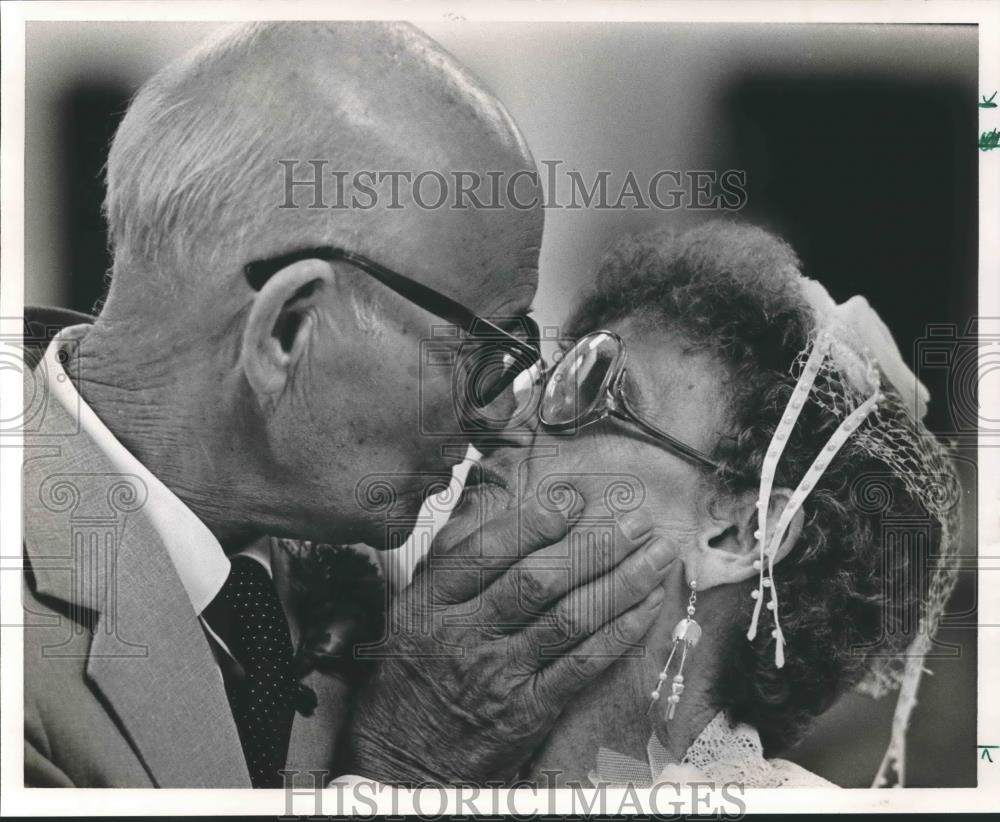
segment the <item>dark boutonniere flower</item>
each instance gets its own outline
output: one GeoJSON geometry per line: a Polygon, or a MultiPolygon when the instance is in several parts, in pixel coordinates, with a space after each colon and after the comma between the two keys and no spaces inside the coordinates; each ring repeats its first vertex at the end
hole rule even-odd
{"type": "Polygon", "coordinates": [[[294,662],[295,676],[301,679],[314,670],[327,674],[336,674],[355,683],[367,676],[371,662],[358,657],[356,649],[359,645],[378,641],[383,635],[387,602],[384,575],[372,548],[360,545],[336,545],[303,541],[282,540],[283,547],[289,554],[289,579],[296,616],[301,632],[294,662]]]}

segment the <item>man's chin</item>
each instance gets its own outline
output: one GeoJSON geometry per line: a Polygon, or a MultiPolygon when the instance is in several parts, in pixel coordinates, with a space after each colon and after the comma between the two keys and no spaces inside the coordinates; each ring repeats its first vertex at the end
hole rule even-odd
{"type": "Polygon", "coordinates": [[[415,493],[412,497],[400,495],[393,503],[390,509],[375,515],[366,521],[361,527],[362,533],[360,541],[380,551],[390,550],[399,547],[409,536],[420,520],[419,516],[423,500],[415,493]]]}

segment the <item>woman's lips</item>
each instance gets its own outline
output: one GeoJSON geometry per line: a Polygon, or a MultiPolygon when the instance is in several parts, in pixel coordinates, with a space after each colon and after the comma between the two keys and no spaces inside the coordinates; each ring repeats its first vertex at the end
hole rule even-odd
{"type": "Polygon", "coordinates": [[[473,466],[470,470],[465,483],[465,487],[471,487],[479,485],[494,485],[502,487],[504,489],[509,489],[509,483],[506,478],[494,470],[480,463],[473,466]]]}

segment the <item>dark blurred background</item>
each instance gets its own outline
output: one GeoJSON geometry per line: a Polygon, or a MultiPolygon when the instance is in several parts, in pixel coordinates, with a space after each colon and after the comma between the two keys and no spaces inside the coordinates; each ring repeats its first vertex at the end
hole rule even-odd
{"type": "MultiPolygon", "coordinates": [[[[658,170],[737,169],[746,171],[748,199],[740,217],[773,228],[798,250],[807,275],[823,282],[838,301],[863,293],[890,326],[906,357],[932,392],[929,427],[954,442],[965,490],[963,556],[970,567],[976,546],[974,422],[955,403],[976,404],[955,371],[968,344],[964,335],[977,310],[977,99],[978,43],[976,26],[615,24],[465,24],[421,24],[489,85],[507,105],[539,160],[558,160],[590,179],[600,170],[647,179],[658,170]],[[945,353],[933,358],[920,354],[928,347],[945,353]]],[[[133,91],[153,72],[218,27],[207,23],[39,23],[28,23],[27,78],[26,300],[90,311],[99,300],[110,263],[102,211],[102,171],[111,137],[133,91]]],[[[909,786],[970,786],[976,782],[976,577],[962,570],[936,658],[929,660],[909,738],[909,786]]],[[[566,296],[586,286],[604,249],[622,233],[671,223],[682,227],[715,214],[695,211],[555,209],[547,212],[537,312],[542,324],[557,325],[567,310],[566,296]]],[[[876,701],[853,693],[837,704],[789,758],[843,786],[869,786],[888,739],[894,697],[876,701]]]]}

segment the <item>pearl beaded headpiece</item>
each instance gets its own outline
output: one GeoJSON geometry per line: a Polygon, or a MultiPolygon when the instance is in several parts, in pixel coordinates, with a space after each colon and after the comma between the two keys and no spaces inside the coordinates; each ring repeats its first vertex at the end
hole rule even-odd
{"type": "Polygon", "coordinates": [[[756,601],[747,637],[751,640],[755,638],[765,591],[769,592],[767,607],[772,613],[774,625],[772,635],[775,639],[775,663],[780,669],[784,664],[784,641],[778,613],[778,594],[773,578],[774,557],[793,518],[835,455],[861,423],[877,406],[880,397],[878,371],[869,363],[866,376],[872,387],[870,396],[845,418],[814,460],[787,502],[772,533],[768,533],[767,526],[770,499],[777,465],[790,435],[831,346],[832,336],[830,331],[822,330],[817,337],[768,448],[763,464],[757,504],[757,529],[754,534],[759,550],[759,558],[753,563],[759,574],[757,589],[750,594],[756,601]]]}
{"type": "Polygon", "coordinates": [[[940,540],[922,601],[917,635],[903,654],[874,656],[859,690],[877,697],[896,687],[900,688],[889,745],[873,786],[888,786],[892,771],[900,784],[904,781],[905,735],[913,707],[925,657],[956,578],[955,564],[947,561],[957,550],[960,488],[947,452],[922,424],[930,395],[905,363],[888,329],[863,297],[857,296],[838,306],[819,283],[804,278],[801,285],[804,298],[814,310],[815,323],[812,341],[793,366],[798,379],[763,459],[757,505],[757,587],[750,593],[756,602],[747,635],[752,640],[756,636],[764,602],[772,617],[776,667],[784,666],[784,645],[773,559],[793,519],[842,446],[850,439],[855,447],[881,461],[940,526],[940,540]],[[815,403],[841,421],[797,485],[772,530],[768,529],[769,507],[778,464],[805,403],[815,403]]]}

